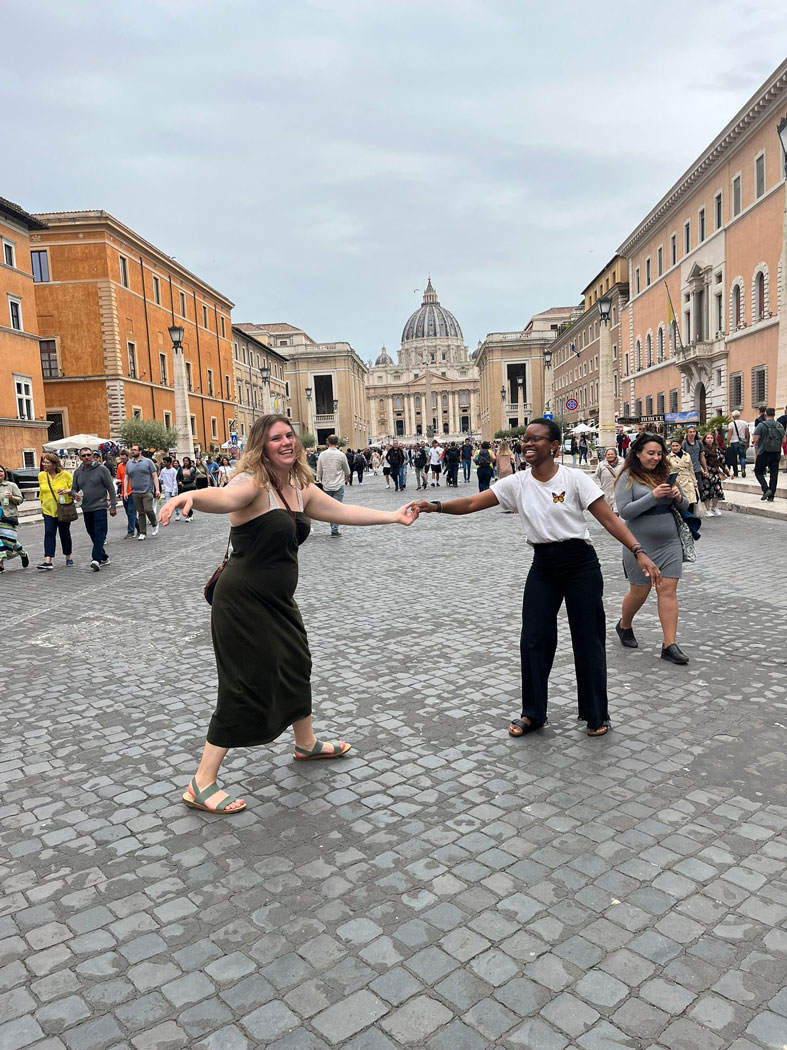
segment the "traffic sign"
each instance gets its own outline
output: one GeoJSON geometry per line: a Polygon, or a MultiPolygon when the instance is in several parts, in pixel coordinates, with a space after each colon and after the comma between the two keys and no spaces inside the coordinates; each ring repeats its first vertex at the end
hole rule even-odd
{"type": "Polygon", "coordinates": [[[553,420],[554,418],[553,414],[550,412],[545,412],[542,417],[548,420],[553,420]]]}
{"type": "Polygon", "coordinates": [[[238,442],[238,437],[237,433],[232,433],[230,436],[230,441],[233,446],[237,446],[238,442]]]}
{"type": "Polygon", "coordinates": [[[575,411],[578,407],[578,402],[575,398],[570,398],[566,400],[565,406],[568,411],[575,411]]]}

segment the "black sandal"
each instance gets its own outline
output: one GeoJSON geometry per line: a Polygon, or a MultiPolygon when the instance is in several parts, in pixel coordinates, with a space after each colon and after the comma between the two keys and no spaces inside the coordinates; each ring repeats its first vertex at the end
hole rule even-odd
{"type": "Polygon", "coordinates": [[[532,732],[539,730],[549,723],[545,721],[544,723],[530,722],[525,722],[524,719],[515,719],[510,721],[509,730],[509,735],[516,738],[519,738],[532,732]],[[519,733],[511,732],[511,726],[517,726],[523,731],[519,733]]]}

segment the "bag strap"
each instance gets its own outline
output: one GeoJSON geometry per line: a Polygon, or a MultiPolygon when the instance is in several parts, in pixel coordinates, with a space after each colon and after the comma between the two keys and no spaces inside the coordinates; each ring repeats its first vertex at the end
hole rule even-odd
{"type": "Polygon", "coordinates": [[[281,490],[278,485],[274,481],[273,487],[283,505],[282,509],[286,509],[289,514],[294,522],[295,518],[295,515],[286,500],[281,490]]]}

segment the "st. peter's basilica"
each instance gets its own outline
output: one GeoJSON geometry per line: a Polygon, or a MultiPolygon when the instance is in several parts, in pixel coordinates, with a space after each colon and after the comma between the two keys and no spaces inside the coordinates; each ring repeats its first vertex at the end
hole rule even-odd
{"type": "Polygon", "coordinates": [[[442,306],[429,277],[420,308],[413,312],[403,328],[397,365],[384,348],[367,375],[370,429],[375,443],[397,438],[407,443],[434,435],[445,441],[477,435],[479,431],[478,411],[479,381],[478,370],[469,356],[460,326],[454,315],[442,306]],[[426,410],[427,388],[431,399],[431,414],[426,410]]]}

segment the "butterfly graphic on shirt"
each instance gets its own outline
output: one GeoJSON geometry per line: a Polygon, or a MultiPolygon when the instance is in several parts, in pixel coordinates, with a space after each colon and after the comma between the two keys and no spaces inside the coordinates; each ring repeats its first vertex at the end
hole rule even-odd
{"type": "Polygon", "coordinates": [[[553,503],[557,504],[558,503],[564,503],[566,494],[565,490],[559,494],[552,492],[553,503]]]}

